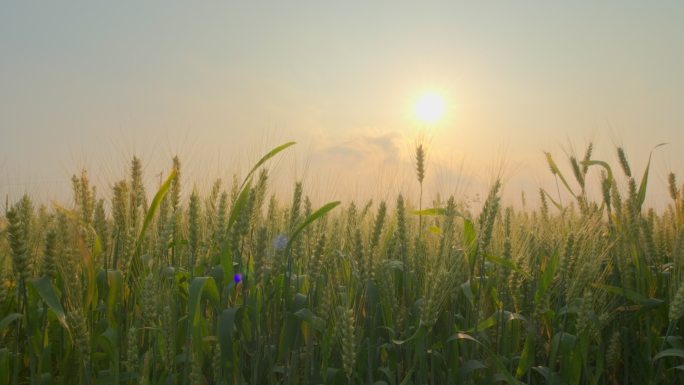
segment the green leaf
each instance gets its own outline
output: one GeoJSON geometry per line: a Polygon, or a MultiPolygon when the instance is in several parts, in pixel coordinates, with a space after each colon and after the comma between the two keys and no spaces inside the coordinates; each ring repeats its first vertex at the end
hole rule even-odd
{"type": "Polygon", "coordinates": [[[447,339],[446,343],[459,340],[466,340],[474,342],[481,345],[480,341],[468,334],[463,332],[458,332],[453,335],[447,339]]]}
{"type": "Polygon", "coordinates": [[[474,224],[471,220],[464,219],[464,225],[463,242],[471,272],[475,264],[475,260],[477,253],[477,237],[474,224]]]}
{"type": "Polygon", "coordinates": [[[10,385],[10,358],[11,354],[7,348],[0,348],[0,385],[10,385]]]}
{"type": "Polygon", "coordinates": [[[175,169],[173,169],[165,181],[161,186],[155,195],[148,209],[143,222],[140,232],[136,241],[136,245],[135,249],[137,255],[140,251],[140,248],[144,239],[145,234],[161,202],[168,191],[172,182],[176,178],[177,174],[175,169]]]}
{"type": "Polygon", "coordinates": [[[503,311],[503,315],[501,310],[497,310],[488,318],[483,320],[478,324],[476,328],[472,328],[467,331],[469,333],[476,331],[480,332],[490,328],[497,324],[501,320],[505,322],[508,322],[512,320],[516,320],[524,322],[527,322],[527,319],[523,316],[516,313],[512,313],[508,311],[503,311]]]}
{"type": "Polygon", "coordinates": [[[619,287],[609,285],[599,284],[595,284],[596,287],[603,289],[611,293],[625,298],[629,300],[634,303],[641,305],[644,309],[648,309],[662,305],[664,302],[663,300],[656,298],[649,298],[637,292],[619,287]]]}
{"type": "Polygon", "coordinates": [[[334,383],[334,381],[338,374],[342,372],[340,369],[329,367],[326,371],[325,376],[326,379],[325,383],[334,383]]]}
{"type": "Polygon", "coordinates": [[[236,317],[237,313],[240,309],[239,305],[238,307],[234,307],[223,310],[218,319],[218,336],[221,349],[221,353],[224,363],[226,360],[232,363],[234,358],[233,353],[233,343],[234,339],[233,336],[235,328],[236,317]]]}
{"type": "Polygon", "coordinates": [[[240,190],[244,190],[243,189],[247,182],[251,177],[256,170],[267,161],[279,153],[287,148],[296,144],[296,142],[292,141],[276,147],[270,151],[259,160],[253,167],[249,172],[243,181],[242,185],[240,186],[240,190]]]}
{"type": "Polygon", "coordinates": [[[472,304],[474,304],[474,293],[473,293],[470,280],[468,280],[460,286],[462,291],[464,294],[466,298],[472,304]]]}
{"type": "Polygon", "coordinates": [[[562,211],[562,205],[553,198],[545,189],[541,189],[541,190],[556,208],[560,211],[562,211]]]}
{"type": "Polygon", "coordinates": [[[307,308],[303,308],[295,312],[294,315],[301,320],[306,322],[312,326],[315,330],[319,331],[323,331],[325,327],[325,322],[321,318],[316,316],[313,312],[307,308]]]}
{"type": "Polygon", "coordinates": [[[499,256],[491,255],[485,255],[485,259],[488,261],[496,264],[510,269],[522,275],[527,278],[531,277],[530,276],[529,272],[521,268],[512,260],[505,259],[499,256]]]}
{"type": "Polygon", "coordinates": [[[106,307],[107,305],[107,316],[111,323],[115,320],[115,315],[114,313],[121,290],[123,282],[123,276],[120,270],[111,270],[107,271],[107,275],[108,289],[106,307]]]}
{"type": "Polygon", "coordinates": [[[562,379],[558,373],[545,366],[537,366],[532,368],[532,369],[543,376],[546,384],[552,385],[556,385],[565,384],[566,382],[562,379]]]}
{"type": "Polygon", "coordinates": [[[22,314],[16,313],[12,313],[4,317],[0,322],[0,331],[1,331],[7,327],[14,321],[18,319],[22,318],[22,314]]]}
{"type": "Polygon", "coordinates": [[[553,335],[551,342],[551,354],[549,358],[549,362],[556,362],[558,354],[564,355],[569,354],[574,350],[578,339],[575,335],[565,332],[560,332],[553,335]]]}
{"type": "Polygon", "coordinates": [[[136,284],[143,268],[140,254],[142,245],[147,229],[151,223],[158,208],[169,189],[171,184],[178,174],[174,168],[165,181],[160,187],[153,199],[148,209],[135,244],[135,251],[129,262],[130,275],[127,281],[130,285],[136,284]]]}
{"type": "Polygon", "coordinates": [[[84,301],[84,308],[94,308],[96,304],[97,290],[95,267],[93,257],[84,239],[79,234],[78,241],[79,247],[83,263],[86,281],[84,285],[86,289],[86,295],[84,301]]]}
{"type": "MultiPolygon", "coordinates": [[[[251,186],[251,178],[255,171],[267,161],[285,149],[297,143],[292,141],[276,147],[263,156],[252,168],[248,173],[240,186],[238,197],[230,211],[229,219],[227,224],[226,231],[229,231],[237,220],[244,209],[249,197],[251,186]]],[[[228,239],[223,242],[220,255],[220,261],[224,271],[224,277],[227,281],[233,273],[232,261],[230,257],[230,244],[228,239]]]]}
{"type": "Polygon", "coordinates": [[[613,178],[613,174],[612,170],[610,166],[607,162],[598,160],[588,160],[586,161],[582,161],[581,164],[587,166],[597,165],[602,167],[606,170],[607,174],[607,178],[611,185],[612,185],[613,178]]]}
{"type": "Polygon", "coordinates": [[[531,368],[534,362],[535,353],[534,344],[534,336],[528,333],[523,349],[518,366],[516,370],[516,377],[520,378],[522,376],[531,368]]]}
{"type": "Polygon", "coordinates": [[[59,299],[56,291],[52,283],[49,278],[44,276],[40,278],[29,281],[31,286],[39,295],[48,306],[50,310],[54,313],[58,320],[66,330],[69,330],[66,320],[65,312],[59,299]]]}
{"type": "Polygon", "coordinates": [[[675,357],[684,358],[684,349],[674,348],[670,348],[672,349],[667,349],[657,354],[653,359],[653,361],[655,361],[662,358],[669,357],[675,357]]]}
{"type": "Polygon", "coordinates": [[[641,181],[637,196],[637,209],[640,210],[645,200],[646,194],[646,190],[648,181],[651,159],[653,151],[659,147],[660,147],[668,143],[660,143],[654,147],[649,155],[649,159],[641,181]]]}
{"type": "Polygon", "coordinates": [[[544,297],[546,292],[552,283],[555,275],[559,257],[557,252],[546,259],[546,263],[540,277],[539,277],[535,294],[534,298],[536,303],[539,303],[544,297]]]}
{"type": "Polygon", "coordinates": [[[444,208],[428,208],[426,209],[413,211],[412,213],[415,215],[430,216],[442,216],[446,215],[446,209],[444,208]]]}
{"type": "Polygon", "coordinates": [[[403,271],[404,270],[404,266],[402,262],[402,261],[397,260],[393,259],[388,259],[381,262],[380,263],[383,269],[403,271]]]}
{"type": "MultiPolygon", "coordinates": [[[[230,213],[226,229],[226,233],[229,232],[241,213],[245,208],[248,201],[249,195],[251,188],[251,181],[245,186],[243,187],[238,196],[230,212],[230,213]]],[[[220,264],[224,273],[224,282],[228,282],[232,278],[233,272],[233,265],[231,245],[230,242],[232,237],[226,237],[222,245],[220,255],[220,264]]]]}
{"type": "Polygon", "coordinates": [[[251,189],[251,179],[240,191],[238,197],[235,202],[230,214],[227,226],[227,231],[229,231],[237,220],[238,219],[248,200],[251,189]]]}
{"type": "Polygon", "coordinates": [[[397,345],[402,345],[424,335],[424,328],[423,326],[419,326],[416,330],[413,335],[404,340],[399,340],[393,339],[392,342],[397,345]]]}
{"type": "Polygon", "coordinates": [[[334,201],[326,204],[314,212],[305,219],[297,228],[292,234],[287,244],[287,250],[291,247],[292,243],[303,230],[312,223],[325,215],[340,204],[340,201],[334,201]]]}
{"type": "Polygon", "coordinates": [[[117,330],[113,328],[109,327],[103,333],[98,336],[98,341],[107,355],[110,359],[114,359],[119,342],[119,336],[117,330]]]}
{"type": "Polygon", "coordinates": [[[575,194],[570,187],[568,183],[560,171],[560,170],[553,160],[552,156],[549,152],[545,152],[547,162],[553,173],[558,176],[563,184],[571,195],[576,198],[575,194]]]}
{"type": "Polygon", "coordinates": [[[440,227],[436,226],[433,225],[428,228],[428,232],[429,232],[436,235],[442,235],[442,231],[440,227]]]}
{"type": "Polygon", "coordinates": [[[219,304],[219,297],[217,288],[214,279],[211,277],[195,277],[192,281],[189,293],[189,300],[188,305],[189,317],[192,323],[193,327],[197,327],[199,324],[201,313],[201,301],[202,297],[208,298],[217,308],[219,304]]]}
{"type": "Polygon", "coordinates": [[[458,374],[459,383],[464,383],[467,377],[474,371],[482,369],[486,369],[488,367],[484,363],[478,360],[471,359],[465,362],[459,367],[457,372],[458,374]]]}

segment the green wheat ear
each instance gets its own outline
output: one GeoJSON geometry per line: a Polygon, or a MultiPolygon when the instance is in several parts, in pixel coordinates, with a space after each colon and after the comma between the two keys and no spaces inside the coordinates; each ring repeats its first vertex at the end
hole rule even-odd
{"type": "Polygon", "coordinates": [[[15,274],[22,280],[26,280],[29,275],[28,256],[28,250],[25,227],[15,206],[6,213],[6,217],[8,222],[8,227],[7,231],[15,274]]]}
{"type": "Polygon", "coordinates": [[[193,188],[190,198],[188,210],[188,244],[190,253],[191,261],[189,261],[189,267],[191,272],[194,271],[194,265],[197,260],[197,256],[200,239],[200,214],[201,216],[199,197],[196,188],[193,188]]]}
{"type": "Polygon", "coordinates": [[[133,326],[131,326],[128,331],[127,336],[127,348],[126,366],[129,371],[133,373],[137,372],[139,357],[138,342],[137,333],[137,329],[133,326]]]}
{"type": "Polygon", "coordinates": [[[669,322],[673,323],[677,322],[684,314],[684,284],[681,284],[674,297],[670,305],[669,314],[669,322]]]}
{"type": "Polygon", "coordinates": [[[356,365],[356,339],[354,321],[355,319],[353,310],[340,307],[338,310],[338,325],[340,338],[340,342],[342,347],[342,357],[344,370],[348,378],[352,377],[354,369],[356,365]]]}
{"type": "Polygon", "coordinates": [[[676,200],[677,200],[678,195],[678,191],[675,174],[671,172],[668,176],[668,183],[669,191],[671,199],[676,200]]]}
{"type": "Polygon", "coordinates": [[[626,157],[626,155],[623,148],[618,146],[617,151],[618,159],[623,171],[627,177],[631,177],[632,176],[630,167],[626,157]]]}
{"type": "Polygon", "coordinates": [[[46,235],[44,253],[41,269],[41,275],[49,277],[53,281],[57,275],[56,259],[57,237],[57,233],[51,228],[46,235]]]}
{"type": "Polygon", "coordinates": [[[416,148],[416,172],[418,183],[422,184],[425,177],[425,151],[423,145],[419,144],[416,148]]]}
{"type": "Polygon", "coordinates": [[[616,368],[620,361],[622,347],[620,333],[617,329],[612,334],[607,347],[606,352],[606,360],[609,368],[616,368]]]}
{"type": "Polygon", "coordinates": [[[86,371],[88,371],[90,367],[91,357],[90,340],[90,336],[85,317],[83,314],[82,310],[77,308],[67,314],[67,322],[72,332],[73,343],[82,361],[86,371]]]}
{"type": "Polygon", "coordinates": [[[212,366],[213,384],[220,385],[226,384],[223,380],[222,369],[222,361],[220,343],[215,343],[213,347],[212,362],[212,366]]]}

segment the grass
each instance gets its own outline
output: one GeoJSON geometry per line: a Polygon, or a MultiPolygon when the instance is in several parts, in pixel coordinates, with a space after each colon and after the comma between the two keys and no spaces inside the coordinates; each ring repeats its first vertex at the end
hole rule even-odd
{"type": "MultiPolygon", "coordinates": [[[[619,169],[614,170],[608,162],[593,159],[591,145],[581,160],[570,156],[571,178],[565,177],[551,154],[546,154],[552,174],[573,199],[564,203],[541,189],[539,211],[501,206],[499,181],[493,184],[482,210],[475,214],[453,197],[435,207],[422,208],[422,197],[415,207],[400,195],[394,201],[365,204],[330,202],[316,209],[297,182],[289,204],[268,195],[268,175],[262,166],[295,143],[285,143],[266,154],[243,179],[226,191],[218,181],[207,197],[191,192],[188,202],[181,202],[181,165],[178,159],[149,204],[138,159],[132,159],[130,179],[115,183],[111,203],[98,198],[85,173],[73,178],[75,207],[36,208],[28,196],[8,206],[0,227],[0,384],[389,384],[684,384],[684,339],[684,188],[678,186],[674,174],[668,178],[671,203],[662,213],[644,207],[650,163],[637,181],[623,150],[618,148],[619,169]],[[593,202],[585,192],[593,171],[600,175],[601,198],[593,202]],[[625,173],[626,185],[619,185],[615,173],[625,173]]],[[[417,148],[417,182],[423,186],[425,148],[417,148]]]]}

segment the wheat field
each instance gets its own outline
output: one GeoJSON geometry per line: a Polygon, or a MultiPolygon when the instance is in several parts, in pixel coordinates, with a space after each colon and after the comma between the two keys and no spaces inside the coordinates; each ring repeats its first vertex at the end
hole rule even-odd
{"type": "MultiPolygon", "coordinates": [[[[684,188],[669,174],[670,202],[664,211],[644,208],[650,164],[633,171],[622,148],[618,148],[616,164],[592,158],[591,144],[582,157],[567,158],[572,174],[564,174],[550,153],[546,157],[552,175],[573,201],[560,203],[555,194],[542,190],[529,209],[503,206],[500,181],[493,183],[482,209],[475,213],[456,196],[427,203],[423,196],[413,202],[399,195],[391,201],[333,202],[314,207],[301,182],[295,181],[291,200],[279,200],[270,190],[266,163],[295,144],[291,142],[276,147],[257,162],[247,175],[228,184],[217,181],[207,196],[199,196],[176,157],[154,196],[145,191],[140,159],[133,158],[128,179],[114,183],[111,202],[101,198],[84,172],[73,176],[73,205],[40,205],[27,196],[7,204],[0,220],[0,384],[183,384],[365,384],[388,385],[427,384],[684,384],[684,339],[684,188]],[[598,200],[585,192],[598,180],[598,200]]],[[[416,147],[416,182],[421,188],[426,172],[425,147],[416,147]]]]}

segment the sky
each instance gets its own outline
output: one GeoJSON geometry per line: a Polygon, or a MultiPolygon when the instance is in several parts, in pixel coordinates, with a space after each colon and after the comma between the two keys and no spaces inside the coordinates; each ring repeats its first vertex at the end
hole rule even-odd
{"type": "Polygon", "coordinates": [[[170,167],[172,156],[180,155],[186,183],[205,189],[217,176],[229,182],[233,173],[243,172],[268,149],[293,139],[298,145],[270,165],[275,185],[291,186],[295,180],[304,180],[306,191],[323,199],[392,199],[398,191],[412,196],[417,190],[413,167],[413,148],[423,142],[429,154],[425,188],[430,196],[455,194],[476,203],[496,175],[504,177],[506,200],[516,202],[522,191],[535,198],[540,187],[555,189],[555,182],[545,163],[544,151],[551,152],[566,171],[566,154],[582,154],[589,141],[595,143],[595,158],[615,163],[615,146],[624,146],[633,167],[640,175],[655,144],[669,143],[654,152],[648,202],[656,207],[664,202],[668,172],[684,175],[684,1],[465,2],[391,1],[299,2],[184,2],[176,1],[64,2],[0,1],[0,194],[14,200],[25,191],[38,199],[68,200],[71,175],[85,168],[103,196],[110,197],[112,184],[125,176],[128,163],[135,154],[143,160],[145,176],[153,187],[170,167]],[[444,118],[435,124],[418,123],[411,112],[416,99],[427,90],[443,94],[447,106],[444,118]]]}

